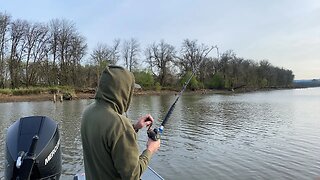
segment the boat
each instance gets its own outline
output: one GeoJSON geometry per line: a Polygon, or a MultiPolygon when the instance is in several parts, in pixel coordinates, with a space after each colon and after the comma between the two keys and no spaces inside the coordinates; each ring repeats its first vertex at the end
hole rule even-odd
{"type": "MultiPolygon", "coordinates": [[[[154,170],[149,166],[148,167],[142,175],[141,178],[141,180],[164,180],[164,178],[163,178],[154,170]]],[[[74,176],[74,180],[85,180],[85,173],[79,173],[74,176]]]]}
{"type": "MultiPolygon", "coordinates": [[[[62,167],[62,161],[60,143],[60,138],[58,124],[53,120],[45,116],[30,116],[21,118],[12,124],[8,129],[6,137],[6,150],[5,179],[19,179],[23,180],[36,179],[60,179],[62,167]]],[[[150,167],[148,167],[141,177],[142,180],[163,180],[163,178],[150,167]]],[[[85,180],[85,173],[81,173],[74,176],[74,180],[85,180]]]]}
{"type": "Polygon", "coordinates": [[[148,169],[142,174],[141,179],[144,180],[164,180],[164,178],[163,178],[154,170],[149,166],[148,165],[148,169]]]}

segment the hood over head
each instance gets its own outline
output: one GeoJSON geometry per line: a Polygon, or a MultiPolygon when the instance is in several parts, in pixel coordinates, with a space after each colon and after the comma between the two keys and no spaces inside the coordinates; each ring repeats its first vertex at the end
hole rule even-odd
{"type": "Polygon", "coordinates": [[[100,99],[108,102],[113,104],[120,115],[121,114],[122,114],[128,110],[131,100],[134,88],[134,78],[133,74],[124,68],[119,66],[109,66],[107,67],[106,67],[101,75],[97,91],[95,97],[95,99],[100,99]]]}

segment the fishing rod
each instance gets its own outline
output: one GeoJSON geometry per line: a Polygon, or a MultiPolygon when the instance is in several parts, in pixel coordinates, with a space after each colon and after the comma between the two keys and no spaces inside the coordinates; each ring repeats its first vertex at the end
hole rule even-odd
{"type": "Polygon", "coordinates": [[[173,103],[170,107],[166,115],[159,128],[154,128],[152,131],[151,128],[152,124],[151,123],[148,129],[147,132],[148,137],[153,140],[156,141],[159,139],[160,139],[160,135],[163,133],[164,127],[172,113],[174,109],[177,102],[185,90],[187,86],[196,72],[196,68],[197,70],[205,58],[213,48],[217,48],[216,45],[215,47],[211,47],[205,55],[195,69],[193,66],[193,70],[192,73],[189,78],[184,84],[181,91],[180,92],[173,103]]]}

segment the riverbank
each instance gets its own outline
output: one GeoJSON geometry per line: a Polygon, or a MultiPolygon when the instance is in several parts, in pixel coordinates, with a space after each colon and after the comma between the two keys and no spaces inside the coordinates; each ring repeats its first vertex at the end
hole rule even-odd
{"type": "MultiPolygon", "coordinates": [[[[20,96],[14,95],[6,95],[0,94],[0,103],[11,102],[23,102],[40,101],[53,101],[53,94],[45,93],[41,94],[31,95],[18,95],[20,96]]],[[[77,93],[75,98],[74,96],[73,99],[88,99],[93,98],[94,94],[88,93],[77,93]]]]}
{"type": "MultiPolygon", "coordinates": [[[[11,102],[21,102],[42,101],[53,101],[53,94],[49,93],[42,93],[40,94],[18,95],[12,95],[0,94],[0,103],[11,102]]],[[[266,91],[275,90],[288,89],[292,89],[290,88],[265,88],[263,89],[238,89],[234,91],[226,90],[210,90],[206,89],[204,90],[190,91],[186,91],[185,94],[228,94],[241,93],[245,93],[257,91],[266,91]]],[[[165,90],[158,91],[148,90],[140,90],[134,92],[134,96],[149,95],[157,95],[172,94],[176,95],[179,94],[179,91],[165,90]]],[[[72,97],[73,100],[82,99],[90,99],[94,98],[94,93],[92,92],[88,93],[82,92],[77,92],[74,97],[72,97]]]]}
{"type": "MultiPolygon", "coordinates": [[[[53,101],[53,94],[47,93],[41,93],[41,94],[21,95],[10,95],[0,94],[0,103],[11,102],[21,102],[42,101],[53,101]]],[[[157,91],[153,91],[149,90],[147,91],[136,91],[134,92],[134,96],[148,95],[157,95],[170,94],[174,94],[176,95],[180,92],[167,90],[157,91]]],[[[209,93],[224,94],[229,94],[233,92],[222,90],[199,90],[197,91],[188,91],[184,93],[189,94],[205,94],[209,93]]],[[[82,99],[90,99],[94,98],[94,93],[76,93],[74,97],[72,98],[73,100],[82,99]]]]}

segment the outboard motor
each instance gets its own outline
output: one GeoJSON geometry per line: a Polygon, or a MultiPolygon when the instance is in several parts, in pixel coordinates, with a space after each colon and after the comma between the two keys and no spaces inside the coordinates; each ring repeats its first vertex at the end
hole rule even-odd
{"type": "Polygon", "coordinates": [[[18,180],[41,179],[59,179],[61,174],[62,165],[61,162],[61,158],[60,137],[57,123],[48,117],[42,116],[32,116],[26,117],[20,119],[11,125],[8,129],[6,139],[6,155],[5,178],[8,180],[18,180]]]}

